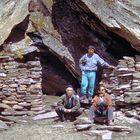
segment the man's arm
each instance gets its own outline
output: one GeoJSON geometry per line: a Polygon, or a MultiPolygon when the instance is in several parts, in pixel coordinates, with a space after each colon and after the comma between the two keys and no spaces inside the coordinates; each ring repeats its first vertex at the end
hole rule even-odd
{"type": "Polygon", "coordinates": [[[64,111],[65,107],[64,106],[64,96],[65,95],[61,96],[57,104],[57,105],[60,109],[64,111]]]}
{"type": "Polygon", "coordinates": [[[105,95],[107,96],[108,108],[111,108],[112,106],[112,100],[109,94],[105,95]]]}
{"type": "Polygon", "coordinates": [[[75,105],[71,110],[71,112],[74,112],[78,110],[79,108],[80,110],[80,102],[78,98],[76,100],[76,104],[75,105]]]}
{"type": "Polygon", "coordinates": [[[97,54],[96,53],[96,58],[98,63],[102,66],[103,66],[114,69],[115,67],[109,64],[105,61],[97,54]]]}
{"type": "Polygon", "coordinates": [[[82,72],[83,71],[85,70],[86,61],[85,63],[86,59],[86,55],[84,55],[80,58],[79,62],[79,66],[82,72]]]}
{"type": "Polygon", "coordinates": [[[99,97],[95,96],[94,97],[92,100],[93,101],[91,101],[93,106],[96,107],[97,99],[99,97]]]}

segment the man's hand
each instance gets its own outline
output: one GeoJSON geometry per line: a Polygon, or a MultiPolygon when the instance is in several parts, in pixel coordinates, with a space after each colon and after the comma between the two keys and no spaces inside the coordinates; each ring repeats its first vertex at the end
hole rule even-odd
{"type": "Polygon", "coordinates": [[[108,68],[115,69],[115,66],[111,65],[109,65],[108,68]]]}
{"type": "Polygon", "coordinates": [[[68,109],[68,113],[72,112],[72,110],[70,109],[68,109]]]}
{"type": "Polygon", "coordinates": [[[64,109],[64,112],[69,113],[71,112],[71,109],[64,109]]]}

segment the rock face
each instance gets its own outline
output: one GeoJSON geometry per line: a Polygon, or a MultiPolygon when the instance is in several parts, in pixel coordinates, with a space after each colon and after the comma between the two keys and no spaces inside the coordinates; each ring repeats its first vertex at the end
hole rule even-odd
{"type": "Polygon", "coordinates": [[[29,14],[28,7],[30,1],[28,0],[13,0],[15,1],[9,0],[11,1],[7,0],[1,0],[0,3],[0,10],[1,8],[0,17],[0,44],[1,46],[8,37],[11,32],[11,31],[13,28],[14,27],[18,24],[22,22],[27,16],[29,14]]]}
{"type": "Polygon", "coordinates": [[[101,34],[106,36],[110,31],[115,33],[129,41],[136,50],[140,51],[140,38],[139,40],[140,34],[140,29],[139,31],[140,25],[140,13],[139,9],[140,1],[135,0],[131,1],[113,0],[74,0],[74,6],[78,8],[75,10],[83,10],[87,14],[91,13],[102,23],[98,24],[100,22],[92,20],[92,16],[91,19],[86,18],[85,21],[86,22],[90,21],[89,25],[92,29],[96,31],[99,30],[101,34]]]}
{"type": "MultiPolygon", "coordinates": [[[[42,71],[42,84],[43,92],[48,94],[59,95],[65,92],[65,88],[68,84],[72,84],[75,88],[79,87],[79,82],[81,74],[78,65],[79,59],[86,51],[87,46],[92,44],[95,45],[96,51],[101,57],[111,64],[117,64],[117,59],[125,55],[133,55],[139,52],[139,47],[139,13],[137,5],[140,3],[136,1],[127,2],[121,1],[101,1],[93,0],[95,1],[87,0],[88,1],[82,0],[35,0],[2,0],[0,3],[1,7],[0,18],[0,40],[1,50],[16,54],[17,57],[24,58],[28,61],[28,58],[33,56],[26,56],[30,54],[36,50],[37,54],[41,59],[42,71]],[[133,45],[135,49],[131,49],[133,45]]],[[[19,110],[22,109],[17,106],[13,107],[19,110]]],[[[25,89],[26,87],[22,85],[21,89],[25,89]]],[[[139,69],[139,63],[135,66],[139,69]]],[[[1,76],[6,76],[3,72],[1,76]]],[[[126,84],[123,88],[127,88],[126,84]]],[[[100,76],[100,70],[99,72],[99,78],[100,76]]]]}

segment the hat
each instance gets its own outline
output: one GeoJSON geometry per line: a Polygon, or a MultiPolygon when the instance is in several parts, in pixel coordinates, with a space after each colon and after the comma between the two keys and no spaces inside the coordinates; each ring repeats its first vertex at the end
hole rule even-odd
{"type": "Polygon", "coordinates": [[[89,44],[88,49],[94,49],[95,51],[95,47],[91,45],[90,46],[89,44]]]}
{"type": "Polygon", "coordinates": [[[73,86],[72,85],[68,85],[66,88],[66,89],[69,88],[73,88],[73,86]]]}

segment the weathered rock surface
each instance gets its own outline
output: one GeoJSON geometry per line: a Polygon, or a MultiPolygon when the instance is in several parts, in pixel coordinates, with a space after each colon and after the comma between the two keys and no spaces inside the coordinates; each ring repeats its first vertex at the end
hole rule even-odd
{"type": "Polygon", "coordinates": [[[28,0],[18,0],[10,1],[12,0],[8,1],[2,0],[0,2],[0,10],[1,8],[0,17],[0,44],[1,46],[8,37],[11,32],[11,31],[13,28],[14,27],[18,24],[22,22],[27,16],[29,14],[28,7],[30,1],[28,0]]]}
{"type": "Polygon", "coordinates": [[[109,1],[103,0],[74,0],[75,4],[77,7],[73,7],[77,10],[77,9],[83,11],[88,15],[90,12],[91,13],[99,20],[98,22],[91,19],[88,19],[88,16],[86,18],[82,17],[85,21],[93,30],[98,31],[101,35],[108,36],[107,30],[108,32],[110,31],[115,33],[129,41],[136,50],[140,51],[140,29],[139,31],[140,25],[140,13],[139,9],[140,1],[135,0],[133,1],[112,0],[107,0],[109,1]],[[99,21],[102,24],[98,24],[99,21]]]}

